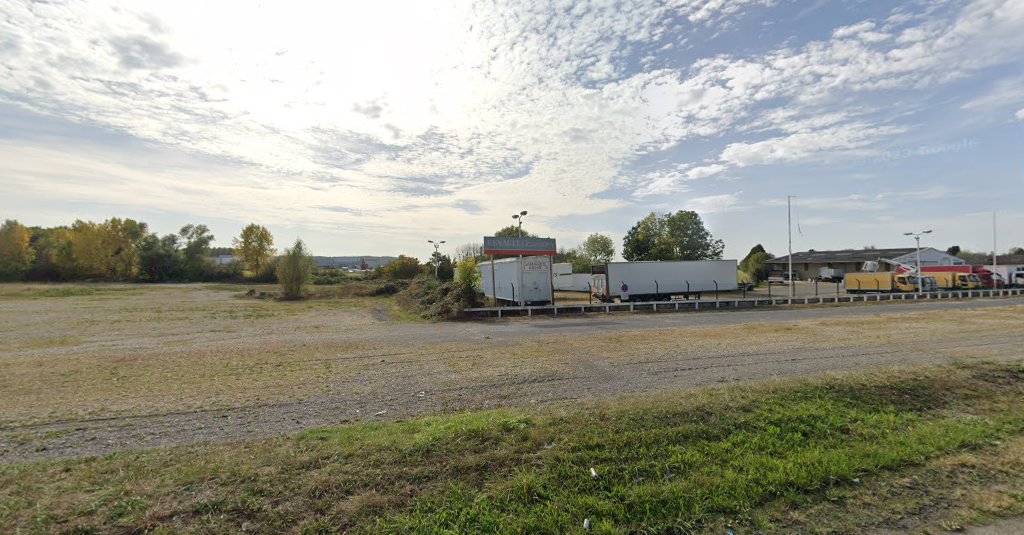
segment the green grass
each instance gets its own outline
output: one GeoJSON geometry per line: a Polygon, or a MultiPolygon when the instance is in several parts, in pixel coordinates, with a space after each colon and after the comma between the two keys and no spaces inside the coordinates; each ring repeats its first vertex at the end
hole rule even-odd
{"type": "MultiPolygon", "coordinates": [[[[592,533],[693,533],[730,523],[737,534],[785,528],[764,511],[843,501],[864,481],[918,467],[930,459],[991,448],[996,441],[1014,439],[1024,434],[1024,377],[1011,365],[975,365],[742,387],[623,400],[584,407],[522,411],[492,411],[311,431],[290,437],[217,446],[184,447],[122,453],[99,458],[0,466],[0,531],[167,532],[282,531],[372,533],[579,533],[588,518],[592,533]]],[[[872,518],[867,510],[856,522],[872,518]]]]}

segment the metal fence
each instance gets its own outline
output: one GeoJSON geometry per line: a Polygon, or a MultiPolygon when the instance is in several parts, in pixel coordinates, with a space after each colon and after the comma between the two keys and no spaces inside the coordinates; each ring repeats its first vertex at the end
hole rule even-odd
{"type": "Polygon", "coordinates": [[[957,290],[907,293],[886,293],[833,296],[746,298],[699,301],[686,301],[672,300],[668,301],[613,303],[577,304],[534,306],[516,306],[469,308],[463,311],[468,316],[518,316],[582,314],[598,312],[639,311],[690,311],[751,308],[791,305],[837,304],[846,303],[893,301],[950,299],[962,299],[986,297],[1007,297],[1024,295],[1024,289],[957,290]]]}

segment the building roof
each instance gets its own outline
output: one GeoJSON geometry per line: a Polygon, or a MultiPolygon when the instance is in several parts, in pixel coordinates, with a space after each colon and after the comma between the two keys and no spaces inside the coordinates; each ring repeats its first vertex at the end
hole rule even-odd
{"type": "MultiPolygon", "coordinates": [[[[914,247],[908,248],[871,249],[857,250],[819,251],[812,251],[793,253],[793,263],[857,263],[869,261],[876,261],[882,258],[893,259],[916,252],[914,247]]],[[[788,255],[767,261],[771,264],[788,264],[788,255]]]]}

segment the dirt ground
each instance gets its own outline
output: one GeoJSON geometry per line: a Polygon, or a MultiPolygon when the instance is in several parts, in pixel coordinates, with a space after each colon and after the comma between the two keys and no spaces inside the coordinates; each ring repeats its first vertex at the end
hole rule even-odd
{"type": "Polygon", "coordinates": [[[133,448],[265,437],[321,426],[495,407],[567,402],[764,378],[802,376],[869,367],[908,365],[978,359],[1024,359],[1024,299],[877,304],[729,312],[595,315],[584,317],[438,323],[399,322],[373,308],[337,300],[282,302],[242,298],[244,287],[209,285],[92,285],[86,286],[0,285],[0,367],[0,462],[109,453],[133,448]]]}

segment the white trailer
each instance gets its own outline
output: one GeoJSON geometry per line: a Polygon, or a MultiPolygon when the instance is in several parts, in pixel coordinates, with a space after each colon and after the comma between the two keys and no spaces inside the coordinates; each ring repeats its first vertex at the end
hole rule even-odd
{"type": "Polygon", "coordinates": [[[477,264],[481,276],[480,291],[486,296],[511,303],[533,305],[543,305],[552,303],[551,260],[549,256],[526,256],[494,260],[492,280],[492,261],[487,261],[477,264]]]}
{"type": "Polygon", "coordinates": [[[553,286],[556,291],[564,291],[587,292],[591,291],[591,275],[588,273],[572,273],[572,263],[555,263],[553,266],[553,286]]]}
{"type": "Polygon", "coordinates": [[[608,303],[615,300],[638,301],[667,300],[675,296],[698,296],[702,293],[720,291],[733,291],[738,289],[736,260],[703,260],[699,261],[657,261],[619,262],[596,265],[592,268],[592,283],[595,296],[608,303]],[[627,285],[628,297],[623,299],[621,288],[623,283],[627,285]]]}

